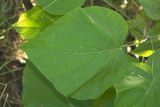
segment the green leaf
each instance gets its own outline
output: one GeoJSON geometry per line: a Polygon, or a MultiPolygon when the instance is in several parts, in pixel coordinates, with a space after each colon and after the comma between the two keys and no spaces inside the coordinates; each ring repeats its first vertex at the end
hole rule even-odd
{"type": "Polygon", "coordinates": [[[53,23],[54,21],[54,16],[51,15],[42,9],[41,7],[37,6],[35,7],[34,7],[29,11],[26,12],[21,15],[18,21],[18,22],[13,25],[16,29],[18,33],[19,32],[20,33],[22,38],[27,39],[31,39],[35,37],[36,36],[47,27],[53,23]]]}
{"type": "MultiPolygon", "coordinates": [[[[153,78],[154,80],[152,81],[153,83],[155,82],[155,83],[159,83],[159,84],[155,84],[155,85],[160,86],[159,84],[160,84],[159,78],[160,79],[160,73],[159,73],[159,64],[160,64],[160,58],[159,55],[160,55],[160,50],[159,49],[149,58],[148,63],[149,65],[152,66],[152,70],[154,70],[152,71],[153,73],[152,75],[153,75],[153,78]]],[[[160,105],[160,103],[159,104],[160,105]]],[[[154,84],[153,84],[154,85],[154,84]]],[[[157,88],[158,88],[158,87],[157,88]]],[[[156,91],[155,91],[156,92],[156,91]]],[[[157,95],[158,95],[158,94],[157,95]]]]}
{"type": "Polygon", "coordinates": [[[46,10],[48,12],[55,15],[63,15],[67,12],[77,7],[78,7],[82,6],[85,1],[86,0],[37,0],[38,5],[42,6],[42,8],[46,10]]]}
{"type": "Polygon", "coordinates": [[[136,67],[131,68],[130,73],[130,75],[126,76],[126,78],[122,81],[116,85],[116,90],[117,96],[116,100],[115,107],[158,107],[160,104],[159,99],[160,101],[160,80],[159,82],[160,77],[159,68],[160,60],[159,55],[160,57],[160,51],[157,51],[153,56],[153,60],[151,57],[149,60],[149,65],[154,67],[147,70],[143,69],[144,68],[149,68],[144,66],[149,66],[145,64],[143,64],[140,69],[140,65],[138,68],[136,67]],[[126,100],[127,98],[127,102],[126,100]]]}
{"type": "Polygon", "coordinates": [[[153,36],[155,37],[151,36],[153,37],[147,39],[146,41],[142,43],[134,50],[131,52],[137,54],[144,57],[148,57],[154,53],[154,51],[160,48],[160,43],[159,36],[153,36]]]}
{"type": "Polygon", "coordinates": [[[144,10],[149,17],[155,20],[159,20],[160,18],[160,7],[159,3],[160,5],[160,0],[139,0],[140,3],[144,9],[144,10]]]}
{"type": "Polygon", "coordinates": [[[57,92],[55,88],[53,86],[39,71],[30,61],[28,61],[24,73],[23,85],[24,85],[23,99],[24,105],[26,107],[42,107],[40,106],[47,107],[91,107],[92,103],[92,101],[80,101],[70,100],[67,98],[66,98],[57,92]]]}
{"type": "Polygon", "coordinates": [[[112,88],[108,89],[103,95],[98,98],[94,100],[93,107],[114,107],[114,103],[116,94],[115,90],[112,86],[112,88]]]}
{"type": "Polygon", "coordinates": [[[160,21],[156,23],[155,26],[154,26],[150,29],[149,30],[147,33],[149,36],[158,36],[160,33],[160,21]]]}
{"type": "Polygon", "coordinates": [[[127,56],[123,51],[123,43],[125,39],[128,32],[127,25],[123,18],[117,13],[109,9],[101,7],[91,7],[83,9],[78,8],[71,11],[62,17],[53,24],[46,29],[35,39],[29,42],[23,46],[23,48],[29,57],[29,58],[40,71],[50,82],[54,84],[57,90],[66,96],[70,96],[79,99],[91,99],[96,98],[102,94],[115,83],[122,79],[125,74],[128,73],[127,69],[130,60],[127,56]]]}
{"type": "Polygon", "coordinates": [[[60,106],[63,107],[71,107],[65,100],[61,95],[57,93],[53,86],[38,70],[31,62],[28,62],[24,72],[24,81],[23,79],[24,87],[24,93],[23,98],[24,104],[25,106],[29,105],[31,105],[27,107],[40,107],[41,105],[48,107],[53,107],[53,105],[55,105],[54,107],[60,106]],[[46,106],[47,105],[49,105],[50,103],[50,106],[46,106]],[[33,105],[35,106],[30,106],[33,105]]]}
{"type": "Polygon", "coordinates": [[[146,29],[146,28],[149,24],[151,21],[146,15],[146,14],[142,12],[142,13],[138,15],[133,19],[127,21],[129,27],[129,31],[132,35],[133,36],[137,38],[140,38],[141,37],[142,39],[143,35],[144,29],[146,29]]]}

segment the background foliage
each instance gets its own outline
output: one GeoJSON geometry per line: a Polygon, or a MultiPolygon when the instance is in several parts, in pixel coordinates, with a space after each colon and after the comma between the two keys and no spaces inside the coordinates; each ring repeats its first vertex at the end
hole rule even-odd
{"type": "Polygon", "coordinates": [[[23,83],[24,87],[23,98],[24,107],[41,107],[39,106],[48,107],[160,107],[159,99],[159,68],[159,40],[159,28],[160,12],[159,0],[129,0],[131,1],[123,0],[87,0],[89,1],[81,0],[70,0],[66,1],[60,0],[37,0],[32,9],[22,13],[18,21],[12,25],[25,41],[23,43],[19,48],[23,49],[26,53],[28,57],[24,72],[23,83]]]}

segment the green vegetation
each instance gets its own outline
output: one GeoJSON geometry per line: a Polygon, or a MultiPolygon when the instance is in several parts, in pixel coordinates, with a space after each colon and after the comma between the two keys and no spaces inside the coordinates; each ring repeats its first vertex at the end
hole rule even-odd
{"type": "Polygon", "coordinates": [[[23,101],[24,107],[159,107],[160,105],[160,75],[159,70],[160,66],[160,49],[159,51],[160,43],[160,0],[132,0],[128,1],[118,0],[103,0],[101,1],[103,5],[98,5],[99,2],[95,1],[91,1],[91,5],[88,6],[87,2],[84,0],[37,0],[36,6],[22,14],[19,19],[13,26],[25,41],[19,48],[23,49],[26,53],[28,57],[25,69],[24,68],[23,84],[24,88],[23,95],[23,101]],[[129,51],[128,48],[132,48],[129,51]]]}

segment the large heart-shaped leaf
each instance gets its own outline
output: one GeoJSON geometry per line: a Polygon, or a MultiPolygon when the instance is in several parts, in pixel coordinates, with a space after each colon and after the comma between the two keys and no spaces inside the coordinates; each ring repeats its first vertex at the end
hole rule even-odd
{"type": "Polygon", "coordinates": [[[98,97],[114,84],[120,80],[128,73],[127,69],[129,65],[130,58],[124,53],[122,47],[128,31],[126,22],[124,20],[119,14],[109,9],[101,7],[90,7],[84,9],[78,8],[68,13],[63,17],[43,31],[38,37],[24,45],[23,48],[26,52],[28,54],[29,58],[46,78],[54,84],[57,90],[66,96],[71,96],[78,99],[90,99],[98,97]]]}
{"type": "Polygon", "coordinates": [[[53,86],[39,71],[30,61],[28,61],[24,73],[23,85],[24,85],[23,99],[24,105],[26,107],[83,107],[91,107],[92,103],[93,102],[89,100],[87,101],[79,101],[71,100],[67,98],[66,98],[57,92],[55,88],[53,86]]]}
{"type": "Polygon", "coordinates": [[[60,106],[67,107],[71,107],[64,99],[64,98],[57,93],[50,82],[46,79],[45,78],[37,69],[32,63],[27,63],[27,65],[25,69],[24,76],[24,81],[23,79],[24,87],[24,96],[23,94],[24,105],[27,107],[40,107],[42,104],[45,107],[53,107],[53,105],[55,105],[54,107],[60,106]],[[47,105],[49,106],[46,106],[47,105]]]}
{"type": "Polygon", "coordinates": [[[38,5],[42,6],[46,11],[55,15],[62,15],[71,10],[77,7],[78,7],[82,6],[85,0],[37,0],[38,5]]]}
{"type": "MultiPolygon", "coordinates": [[[[160,97],[160,80],[159,82],[160,77],[159,68],[160,60],[159,55],[160,57],[160,51],[158,51],[153,55],[153,59],[151,58],[150,57],[149,64],[153,67],[152,69],[148,69],[148,72],[147,69],[142,69],[142,65],[140,68],[136,68],[134,67],[129,71],[131,71],[130,75],[126,76],[126,77],[123,81],[116,85],[117,96],[116,101],[116,107],[159,107],[160,105],[160,101],[159,103],[160,97]],[[126,100],[127,98],[127,102],[126,100]]],[[[143,64],[143,67],[147,68],[151,68],[146,66],[148,66],[148,65],[143,64]]]]}
{"type": "Polygon", "coordinates": [[[159,3],[160,5],[160,0],[139,0],[140,3],[144,9],[144,10],[149,17],[155,20],[159,20],[160,18],[160,7],[159,3]]]}

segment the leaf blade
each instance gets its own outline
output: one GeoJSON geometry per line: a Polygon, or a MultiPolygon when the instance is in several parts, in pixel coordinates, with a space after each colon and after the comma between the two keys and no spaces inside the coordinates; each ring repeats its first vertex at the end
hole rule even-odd
{"type": "MultiPolygon", "coordinates": [[[[119,77],[118,74],[120,74],[124,66],[127,68],[129,62],[127,56],[122,49],[122,41],[124,41],[127,34],[127,25],[122,17],[118,14],[112,10],[100,7],[92,7],[85,9],[78,8],[68,13],[62,17],[49,27],[37,38],[31,41],[22,48],[27,52],[30,59],[46,78],[53,83],[57,87],[55,88],[66,96],[71,96],[78,99],[91,99],[96,98],[102,94],[103,94],[105,90],[109,88],[126,74],[128,70],[123,70],[123,72],[119,77]],[[115,80],[112,82],[108,82],[108,85],[104,83],[99,85],[99,81],[95,79],[95,85],[94,83],[92,91],[86,90],[85,88],[79,91],[80,88],[96,75],[103,71],[102,69],[112,66],[108,63],[112,62],[113,58],[117,60],[121,63],[121,61],[126,60],[122,64],[121,70],[116,71],[117,75],[116,78],[115,75],[112,71],[108,71],[113,76],[109,79],[115,80]],[[117,27],[117,24],[113,24],[113,28],[109,26],[114,22],[115,23],[117,22],[120,26],[117,27]],[[105,31],[105,30],[100,28],[103,27],[110,30],[105,31]],[[98,13],[100,12],[105,14],[103,16],[98,13]],[[117,56],[121,56],[121,60],[118,59],[117,56]],[[100,90],[97,91],[97,85],[100,90]],[[111,36],[109,32],[113,32],[111,36]],[[107,21],[106,25],[103,24],[107,21]],[[47,52],[47,57],[44,58],[46,55],[47,52]],[[102,20],[101,24],[99,21],[102,20]],[[88,94],[85,93],[88,92],[88,94]]],[[[113,67],[119,66],[119,63],[115,63],[113,67]]],[[[103,78],[107,81],[106,77],[103,78]]],[[[87,85],[91,85],[90,83],[87,85]]]]}

